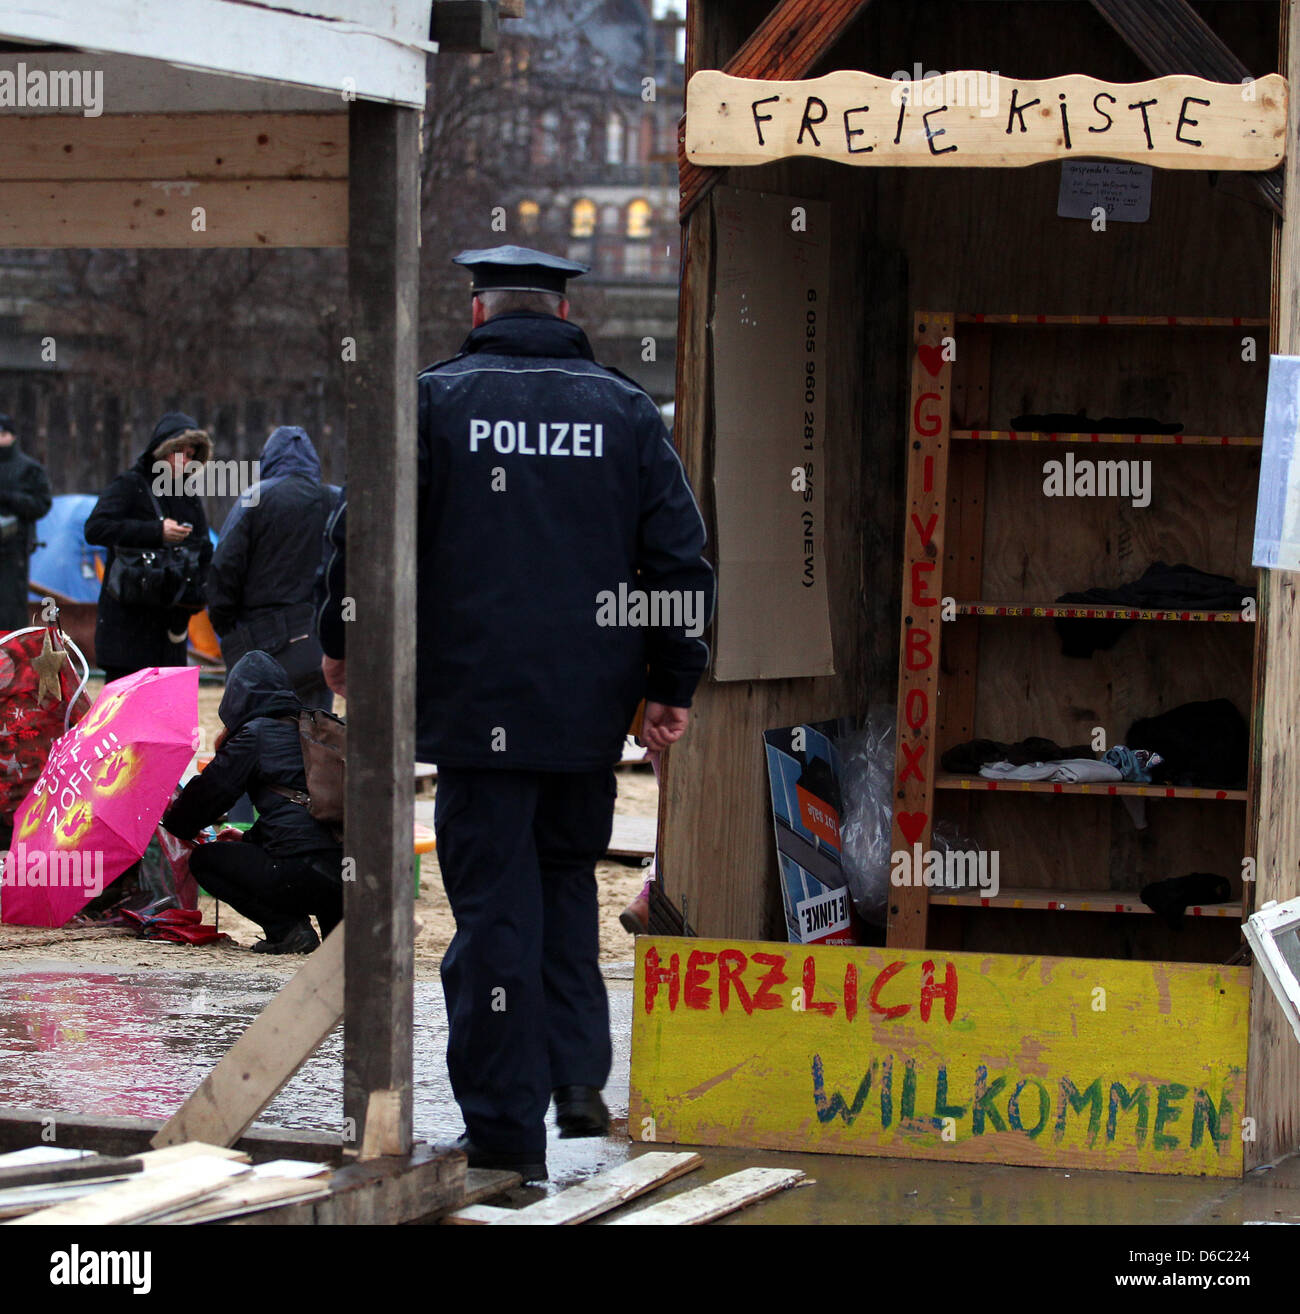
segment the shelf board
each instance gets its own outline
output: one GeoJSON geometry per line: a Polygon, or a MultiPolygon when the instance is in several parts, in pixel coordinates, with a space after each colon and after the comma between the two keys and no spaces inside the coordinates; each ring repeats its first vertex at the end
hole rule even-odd
{"type": "Polygon", "coordinates": [[[1132,796],[1154,798],[1230,801],[1246,801],[1246,790],[1214,789],[1210,788],[1119,782],[1062,783],[1046,781],[999,780],[940,772],[934,779],[935,790],[966,790],[982,792],[1013,792],[1105,796],[1132,796]]]}
{"type": "MultiPolygon", "coordinates": [[[[930,891],[930,903],[935,904],[978,908],[1045,910],[1069,912],[1116,913],[1152,915],[1152,911],[1135,892],[1103,890],[1067,890],[1040,888],[1004,888],[994,897],[990,897],[979,890],[950,891],[938,889],[930,891]]],[[[1225,903],[1188,906],[1186,916],[1201,917],[1241,918],[1242,908],[1239,900],[1225,903]]]]}
{"type": "Polygon", "coordinates": [[[953,429],[949,436],[954,440],[989,442],[989,441],[1060,444],[1123,444],[1148,446],[1161,445],[1200,447],[1232,447],[1262,449],[1262,436],[1163,434],[1080,432],[1074,433],[1006,430],[953,429]]]}
{"type": "Polygon", "coordinates": [[[1024,602],[1006,603],[983,601],[964,601],[955,603],[957,615],[989,617],[1077,619],[1254,624],[1254,617],[1247,621],[1238,610],[1205,611],[1150,609],[1119,606],[1024,602]]]}
{"type": "Polygon", "coordinates": [[[1036,325],[1057,326],[1234,328],[1241,327],[1269,327],[1269,318],[1243,317],[1099,315],[1022,314],[961,312],[954,316],[955,323],[976,324],[1032,326],[1036,325]]]}

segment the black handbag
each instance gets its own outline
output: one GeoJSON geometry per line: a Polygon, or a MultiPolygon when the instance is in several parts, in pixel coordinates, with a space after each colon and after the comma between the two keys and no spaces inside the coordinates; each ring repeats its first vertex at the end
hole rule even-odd
{"type": "MultiPolygon", "coordinates": [[[[114,549],[114,558],[105,578],[104,586],[109,595],[125,606],[163,610],[177,609],[194,613],[202,610],[206,604],[201,549],[196,545],[183,543],[153,547],[118,547],[114,549]]],[[[161,506],[146,482],[144,487],[160,520],[165,518],[161,506]]]]}

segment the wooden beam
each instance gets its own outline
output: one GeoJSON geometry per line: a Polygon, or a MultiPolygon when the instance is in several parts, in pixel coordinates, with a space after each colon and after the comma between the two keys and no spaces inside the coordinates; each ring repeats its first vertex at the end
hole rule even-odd
{"type": "Polygon", "coordinates": [[[368,1154],[407,1155],[411,1147],[414,861],[412,847],[414,728],[416,453],[416,328],[418,285],[418,112],[358,101],[351,106],[349,195],[351,332],[357,343],[348,396],[348,594],[356,600],[355,640],[348,644],[349,736],[345,852],[356,876],[346,883],[345,1126],[368,1154]],[[366,1136],[371,1108],[386,1121],[382,1137],[366,1136]]]}
{"type": "Polygon", "coordinates": [[[615,1209],[640,1196],[701,1167],[704,1162],[699,1154],[691,1152],[650,1152],[593,1176],[552,1196],[519,1209],[501,1211],[505,1215],[491,1221],[506,1225],[576,1225],[615,1209]]]}
{"type": "Polygon", "coordinates": [[[340,925],[261,1012],[177,1112],[152,1139],[155,1146],[162,1147],[197,1141],[223,1146],[233,1145],[337,1024],[343,1012],[344,988],[343,946],[346,932],[340,925]]]}
{"type": "Polygon", "coordinates": [[[408,1155],[349,1165],[331,1174],[329,1195],[320,1199],[273,1208],[232,1221],[242,1225],[386,1225],[406,1223],[461,1207],[466,1198],[466,1157],[462,1151],[441,1149],[421,1143],[408,1155]]]}
{"type": "Polygon", "coordinates": [[[143,56],[192,68],[281,82],[424,108],[427,42],[406,22],[427,11],[427,0],[392,0],[374,10],[377,26],[318,17],[318,11],[293,13],[264,4],[228,3],[224,0],[100,0],[92,6],[69,5],[58,0],[34,0],[19,7],[7,6],[0,16],[0,36],[77,49],[143,56]]]}
{"type": "MultiPolygon", "coordinates": [[[[1091,0],[1093,6],[1138,58],[1155,74],[1193,74],[1218,82],[1241,82],[1251,76],[1249,69],[1216,34],[1186,0],[1091,0]]],[[[1280,171],[1251,178],[1254,185],[1269,206],[1280,216],[1283,207],[1280,171]]]]}
{"type": "MultiPolygon", "coordinates": [[[[726,64],[723,71],[736,77],[783,79],[798,79],[810,73],[871,0],[781,0],[726,64]]],[[[720,178],[720,170],[702,168],[690,163],[685,156],[684,131],[679,131],[679,217],[683,224],[720,178]]]]}
{"type": "Polygon", "coordinates": [[[110,181],[0,182],[0,248],[56,248],[339,247],[347,241],[346,183],[341,180],[173,182],[110,181]]]}
{"type": "MultiPolygon", "coordinates": [[[[27,51],[0,53],[0,72],[18,76],[20,63],[25,77],[36,71],[46,76],[71,72],[103,74],[104,97],[102,107],[103,116],[144,113],[331,113],[346,115],[347,103],[337,90],[327,93],[289,85],[182,68],[152,59],[124,54],[27,51]]],[[[20,112],[25,118],[33,115],[83,117],[80,113],[63,106],[27,106],[20,112]]],[[[7,126],[17,111],[5,110],[7,126]]]]}
{"type": "MultiPolygon", "coordinates": [[[[36,1108],[0,1109],[0,1152],[25,1148],[36,1144],[51,1143],[111,1156],[131,1156],[146,1152],[163,1124],[162,1120],[117,1116],[75,1114],[36,1108]]],[[[283,1158],[308,1159],[332,1163],[342,1159],[342,1144],[340,1135],[316,1131],[283,1129],[252,1125],[232,1148],[248,1155],[254,1163],[283,1158]]]]}
{"type": "Polygon", "coordinates": [[[7,182],[59,180],[124,180],[345,179],[347,175],[347,118],[345,114],[210,114],[115,115],[88,119],[66,116],[6,117],[4,134],[0,137],[0,177],[7,182]]]}
{"type": "MultiPolygon", "coordinates": [[[[1294,801],[1300,794],[1300,726],[1295,713],[1300,694],[1300,597],[1294,572],[1261,569],[1255,697],[1257,760],[1254,776],[1257,799],[1255,909],[1271,900],[1284,901],[1300,896],[1300,818],[1294,801]]],[[[1300,1047],[1257,962],[1253,970],[1245,1116],[1254,1119],[1255,1137],[1244,1146],[1247,1168],[1274,1161],[1300,1146],[1300,1047]]],[[[1275,223],[1273,278],[1274,334],[1271,352],[1284,355],[1300,355],[1300,214],[1275,223]]],[[[1284,73],[1300,71],[1300,0],[1282,0],[1281,68],[1284,73]]],[[[1300,196],[1300,134],[1294,114],[1289,124],[1284,186],[1289,196],[1300,196]]]]}
{"type": "Polygon", "coordinates": [[[430,20],[430,38],[438,43],[439,53],[491,53],[497,51],[499,40],[499,13],[496,0],[434,0],[430,20]]]}

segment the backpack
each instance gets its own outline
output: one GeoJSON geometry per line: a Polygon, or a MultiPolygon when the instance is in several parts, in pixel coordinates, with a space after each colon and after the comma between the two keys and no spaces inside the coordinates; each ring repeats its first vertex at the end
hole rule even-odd
{"type": "Polygon", "coordinates": [[[277,718],[297,725],[307,787],[305,792],[290,786],[273,784],[269,786],[272,791],[308,809],[311,816],[341,841],[343,828],[346,770],[346,723],[340,718],[321,709],[303,708],[297,718],[277,718]]]}

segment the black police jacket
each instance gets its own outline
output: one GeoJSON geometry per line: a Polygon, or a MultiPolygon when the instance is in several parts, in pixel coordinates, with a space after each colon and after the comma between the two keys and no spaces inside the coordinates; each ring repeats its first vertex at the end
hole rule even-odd
{"type": "MultiPolygon", "coordinates": [[[[618,760],[629,724],[641,698],[687,708],[710,655],[703,633],[714,608],[714,576],[703,556],[706,527],[654,401],[629,378],[595,363],[583,330],[552,316],[521,312],[498,316],[471,332],[458,356],[427,369],[419,378],[419,519],[417,533],[417,755],[447,767],[577,771],[605,768],[618,760]]],[[[341,505],[329,528],[333,548],[320,634],[327,655],[342,657],[345,636],[364,644],[363,621],[340,622],[347,512],[341,505]]]]}

